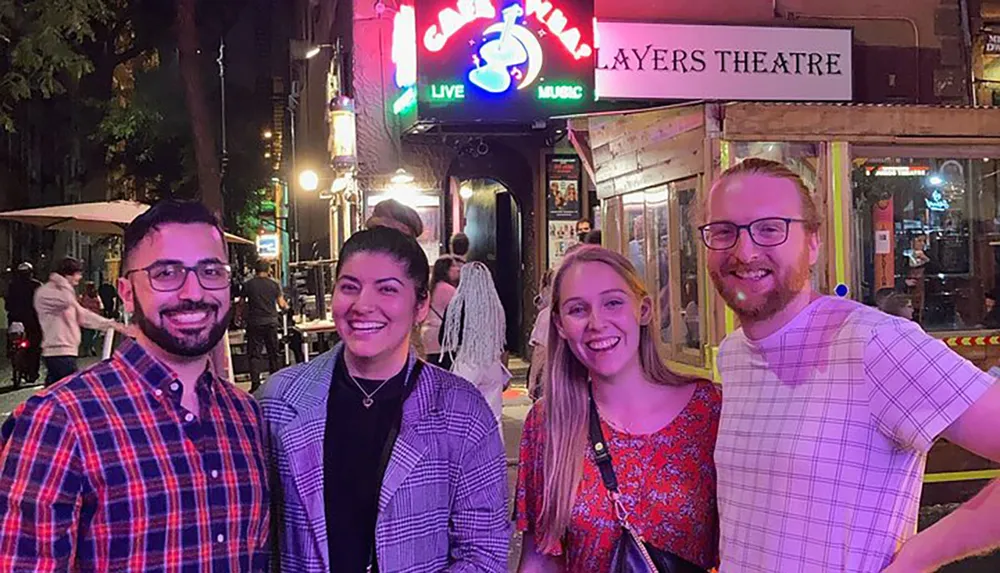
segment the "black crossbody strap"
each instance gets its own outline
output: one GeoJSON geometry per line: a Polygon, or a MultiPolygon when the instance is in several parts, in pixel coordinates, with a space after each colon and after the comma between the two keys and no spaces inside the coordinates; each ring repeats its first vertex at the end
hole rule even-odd
{"type": "MultiPolygon", "coordinates": [[[[394,418],[391,425],[382,450],[376,472],[377,481],[380,493],[385,473],[397,438],[401,427],[403,405],[415,387],[424,363],[417,358],[404,386],[399,414],[394,418]]],[[[377,549],[373,539],[368,571],[372,571],[377,563],[377,549]]]]}
{"type": "MultiPolygon", "coordinates": [[[[379,484],[381,484],[391,456],[395,441],[398,436],[400,430],[402,417],[402,406],[399,415],[394,418],[382,450],[376,475],[379,484]]],[[[402,397],[401,404],[405,404],[406,400],[415,387],[423,366],[423,362],[417,359],[404,386],[402,397]]]]}
{"type": "Polygon", "coordinates": [[[604,484],[607,490],[612,493],[618,494],[618,485],[611,458],[601,427],[601,423],[591,388],[588,388],[589,410],[589,438],[594,456],[604,484]]]}

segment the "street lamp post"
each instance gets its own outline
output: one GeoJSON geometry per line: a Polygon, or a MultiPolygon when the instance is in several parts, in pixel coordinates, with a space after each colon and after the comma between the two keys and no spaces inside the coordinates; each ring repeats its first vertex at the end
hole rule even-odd
{"type": "Polygon", "coordinates": [[[220,38],[219,55],[217,61],[219,68],[221,103],[221,154],[220,177],[220,193],[225,201],[226,181],[228,162],[227,131],[226,120],[226,105],[225,62],[224,56],[225,44],[224,36],[220,38]]]}

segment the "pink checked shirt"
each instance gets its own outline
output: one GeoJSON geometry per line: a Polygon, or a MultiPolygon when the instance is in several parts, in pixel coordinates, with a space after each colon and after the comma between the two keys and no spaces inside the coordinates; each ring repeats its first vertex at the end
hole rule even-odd
{"type": "Polygon", "coordinates": [[[849,300],[821,297],[779,331],[762,340],[751,341],[739,329],[722,342],[718,362],[724,397],[716,454],[721,535],[721,573],[826,572],[878,572],[889,564],[899,544],[914,533],[926,456],[935,439],[992,385],[994,379],[922,331],[919,326],[849,300]]]}

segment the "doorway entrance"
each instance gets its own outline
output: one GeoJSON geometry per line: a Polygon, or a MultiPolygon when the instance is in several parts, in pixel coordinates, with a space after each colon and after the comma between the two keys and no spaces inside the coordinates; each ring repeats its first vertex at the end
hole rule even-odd
{"type": "Polygon", "coordinates": [[[462,232],[468,236],[470,245],[467,260],[484,262],[491,270],[498,294],[505,311],[507,348],[516,352],[520,347],[522,288],[522,213],[514,194],[504,183],[492,178],[483,177],[464,179],[452,178],[451,193],[452,214],[451,233],[462,232]]]}

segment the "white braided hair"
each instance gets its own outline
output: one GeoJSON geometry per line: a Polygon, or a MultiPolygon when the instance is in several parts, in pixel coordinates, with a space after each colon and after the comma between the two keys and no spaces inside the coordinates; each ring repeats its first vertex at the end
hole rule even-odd
{"type": "Polygon", "coordinates": [[[459,285],[447,308],[442,345],[442,353],[450,353],[455,364],[460,363],[475,367],[486,367],[501,359],[504,347],[506,335],[505,313],[494,285],[493,278],[488,268],[482,262],[471,262],[462,265],[459,285]]]}

